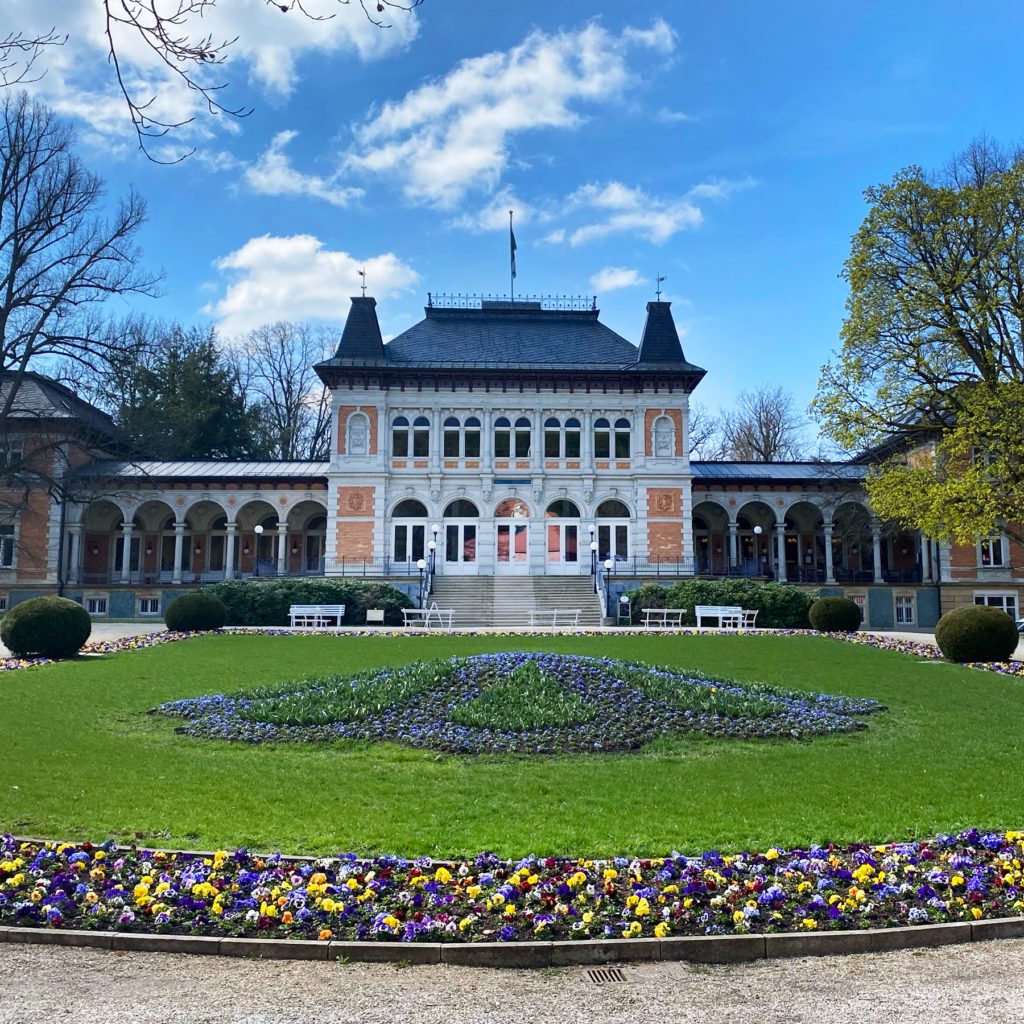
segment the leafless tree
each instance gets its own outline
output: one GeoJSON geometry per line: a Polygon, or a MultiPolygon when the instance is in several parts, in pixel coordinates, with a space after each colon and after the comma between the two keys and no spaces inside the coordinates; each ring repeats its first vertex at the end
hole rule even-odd
{"type": "Polygon", "coordinates": [[[740,393],[735,408],[721,413],[721,424],[723,457],[743,461],[777,462],[805,458],[807,449],[804,434],[806,427],[804,418],[796,407],[792,395],[780,386],[763,385],[758,388],[740,393]]]}
{"type": "Polygon", "coordinates": [[[698,403],[690,405],[688,422],[689,434],[689,452],[691,459],[702,461],[710,461],[722,458],[721,425],[720,418],[698,403]]]}
{"type": "Polygon", "coordinates": [[[252,330],[236,352],[247,402],[259,407],[272,446],[278,458],[320,460],[326,458],[329,439],[329,394],[313,370],[314,364],[328,356],[336,341],[336,333],[326,328],[303,323],[279,321],[252,330]]]}
{"type": "MultiPolygon", "coordinates": [[[[191,150],[167,161],[153,154],[152,143],[194,121],[194,117],[168,121],[154,114],[155,96],[140,95],[137,81],[123,69],[117,34],[124,31],[137,37],[159,65],[187,89],[199,95],[211,115],[247,116],[252,108],[245,106],[229,106],[219,99],[226,83],[208,81],[207,69],[224,63],[238,36],[221,39],[195,33],[192,27],[215,8],[222,0],[100,0],[109,61],[141,148],[149,159],[159,163],[178,163],[195,151],[191,150]]],[[[13,32],[0,42],[0,86],[33,80],[33,68],[46,46],[61,45],[69,38],[53,29],[44,34],[13,32]]],[[[382,30],[392,26],[384,19],[391,11],[411,12],[425,0],[355,0],[367,19],[382,30]]],[[[286,15],[291,14],[314,21],[330,21],[336,14],[314,14],[307,6],[309,0],[265,0],[267,6],[286,15]]],[[[350,6],[353,0],[334,0],[339,6],[350,6]]]]}

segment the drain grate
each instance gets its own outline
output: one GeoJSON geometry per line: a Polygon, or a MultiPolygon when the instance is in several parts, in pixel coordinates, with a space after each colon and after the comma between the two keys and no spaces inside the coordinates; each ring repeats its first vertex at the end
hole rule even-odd
{"type": "Polygon", "coordinates": [[[627,981],[626,976],[622,969],[615,967],[602,967],[596,968],[588,969],[587,974],[591,982],[598,985],[613,983],[623,983],[627,981]]]}

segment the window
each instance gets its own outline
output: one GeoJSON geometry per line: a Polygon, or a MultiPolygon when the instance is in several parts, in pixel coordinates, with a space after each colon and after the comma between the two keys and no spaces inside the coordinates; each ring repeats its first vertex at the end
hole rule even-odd
{"type": "Polygon", "coordinates": [[[93,596],[85,598],[85,605],[87,612],[91,615],[107,615],[107,596],[93,596]]]}
{"type": "Polygon", "coordinates": [[[429,454],[429,421],[425,416],[420,416],[415,419],[413,423],[412,453],[415,458],[426,458],[429,454]]]}
{"type": "Polygon", "coordinates": [[[494,458],[506,459],[511,457],[512,445],[512,430],[510,420],[506,417],[499,417],[494,424],[494,458]]]}
{"type": "Polygon", "coordinates": [[[445,459],[457,459],[461,458],[474,459],[480,457],[481,443],[481,427],[480,420],[476,417],[468,417],[462,425],[456,417],[446,417],[443,426],[443,451],[445,459]]]}
{"type": "Polygon", "coordinates": [[[631,446],[630,443],[630,423],[628,419],[621,418],[616,420],[614,433],[615,455],[615,459],[629,459],[631,446]]]}
{"type": "Polygon", "coordinates": [[[138,599],[138,614],[141,616],[158,615],[160,610],[159,607],[160,602],[158,597],[143,597],[138,599]]]}
{"type": "Polygon", "coordinates": [[[1004,611],[1012,618],[1017,619],[1017,595],[1012,592],[974,592],[974,604],[979,605],[998,608],[1004,611]]]}
{"type": "Polygon", "coordinates": [[[1002,537],[995,536],[983,538],[978,542],[978,567],[992,568],[1005,566],[1005,552],[1006,546],[1002,537]]]}
{"type": "Polygon", "coordinates": [[[454,417],[449,417],[445,419],[443,426],[443,454],[446,459],[457,459],[460,455],[460,439],[461,431],[459,421],[454,417]]]}
{"type": "Polygon", "coordinates": [[[594,456],[598,459],[609,459],[611,452],[611,439],[610,424],[608,420],[604,418],[598,418],[594,424],[594,456]]]}
{"type": "Polygon", "coordinates": [[[907,595],[897,595],[895,598],[895,621],[897,625],[913,625],[915,621],[915,597],[907,595]]]}
{"type": "Polygon", "coordinates": [[[21,441],[10,441],[0,444],[0,473],[12,473],[17,471],[20,467],[23,457],[23,445],[21,441]]]}
{"type": "Polygon", "coordinates": [[[7,594],[2,594],[4,595],[0,595],[0,611],[6,612],[8,608],[8,604],[9,598],[7,594]]]}
{"type": "Polygon", "coordinates": [[[13,525],[0,526],[0,568],[12,568],[14,564],[15,530],[13,525]]]}
{"type": "Polygon", "coordinates": [[[392,456],[396,458],[403,458],[408,457],[410,436],[409,431],[409,422],[407,418],[403,416],[399,416],[393,421],[392,434],[392,456]]]}
{"type": "Polygon", "coordinates": [[[561,426],[560,421],[556,418],[549,418],[545,421],[544,438],[544,454],[546,459],[556,459],[560,458],[561,450],[561,426]]]}
{"type": "Polygon", "coordinates": [[[861,610],[862,616],[862,620],[864,620],[866,611],[866,596],[863,594],[855,594],[851,595],[847,595],[852,602],[861,610]]]}
{"type": "Polygon", "coordinates": [[[481,445],[481,427],[480,420],[475,417],[470,417],[465,421],[464,428],[464,438],[463,443],[464,457],[470,459],[475,459],[480,457],[481,445]]]}
{"type": "Polygon", "coordinates": [[[531,454],[531,430],[529,418],[521,417],[516,420],[514,433],[515,453],[515,458],[529,458],[531,454]]]}

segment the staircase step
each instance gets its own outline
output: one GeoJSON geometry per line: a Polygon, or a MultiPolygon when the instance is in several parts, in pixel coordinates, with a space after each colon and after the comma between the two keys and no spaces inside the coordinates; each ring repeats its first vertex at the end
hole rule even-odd
{"type": "Polygon", "coordinates": [[[441,607],[453,609],[453,625],[464,627],[504,627],[529,625],[530,610],[580,609],[579,625],[599,625],[601,621],[600,600],[594,592],[592,576],[582,576],[435,577],[432,599],[441,607]]]}

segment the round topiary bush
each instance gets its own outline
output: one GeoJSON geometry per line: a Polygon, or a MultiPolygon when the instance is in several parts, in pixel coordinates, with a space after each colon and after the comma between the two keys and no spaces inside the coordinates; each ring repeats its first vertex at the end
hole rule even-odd
{"type": "Polygon", "coordinates": [[[852,632],[858,629],[862,621],[862,611],[855,602],[846,597],[823,597],[813,602],[809,609],[808,615],[812,628],[821,632],[852,632]]]}
{"type": "Polygon", "coordinates": [[[224,603],[214,596],[204,593],[194,593],[183,595],[173,600],[168,606],[165,613],[165,622],[169,630],[180,631],[200,631],[221,629],[225,624],[227,613],[224,603]]]}
{"type": "Polygon", "coordinates": [[[983,606],[967,606],[952,610],[941,617],[936,627],[935,636],[941,652],[948,660],[960,663],[971,662],[993,662],[1010,660],[1020,639],[1014,621],[1001,609],[983,606]]]}
{"type": "Polygon", "coordinates": [[[6,613],[0,626],[0,639],[15,656],[39,655],[49,658],[64,658],[72,656],[82,648],[90,636],[92,623],[88,613],[79,603],[60,597],[38,597],[19,603],[6,613]]]}

